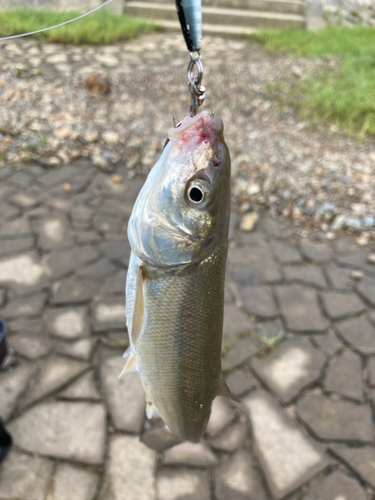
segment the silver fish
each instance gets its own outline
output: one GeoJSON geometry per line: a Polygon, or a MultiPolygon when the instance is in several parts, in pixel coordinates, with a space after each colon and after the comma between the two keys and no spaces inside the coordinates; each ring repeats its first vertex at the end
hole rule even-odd
{"type": "Polygon", "coordinates": [[[128,235],[132,251],[127,275],[126,294],[126,311],[130,345],[125,354],[126,364],[123,373],[138,370],[148,401],[148,416],[157,411],[171,431],[181,440],[198,441],[205,430],[211,411],[212,400],[219,394],[232,397],[221,374],[221,353],[225,270],[228,242],[228,230],[230,207],[230,157],[223,135],[223,124],[221,119],[203,110],[194,117],[186,117],[178,128],[169,129],[169,141],[158,161],[151,171],[136,201],[128,226],[128,235]]]}

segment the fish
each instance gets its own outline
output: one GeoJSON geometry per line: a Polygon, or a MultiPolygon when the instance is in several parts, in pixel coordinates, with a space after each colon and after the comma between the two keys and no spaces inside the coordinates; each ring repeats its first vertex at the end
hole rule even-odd
{"type": "Polygon", "coordinates": [[[234,399],[225,383],[221,369],[221,354],[223,323],[224,291],[231,195],[231,165],[229,151],[224,139],[224,127],[221,119],[205,110],[193,116],[185,117],[177,128],[170,129],[168,133],[169,140],[156,164],[151,170],[136,200],[128,225],[128,234],[131,250],[126,286],[126,313],[130,344],[124,355],[126,361],[123,374],[138,371],[146,394],[147,416],[160,415],[169,430],[182,441],[198,442],[205,431],[210,416],[213,399],[219,394],[234,399]]]}

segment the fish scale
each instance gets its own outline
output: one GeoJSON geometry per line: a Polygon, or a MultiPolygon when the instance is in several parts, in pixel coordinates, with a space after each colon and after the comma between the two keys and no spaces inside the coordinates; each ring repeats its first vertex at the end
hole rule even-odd
{"type": "Polygon", "coordinates": [[[221,353],[225,270],[227,250],[225,243],[215,254],[207,258],[198,266],[194,266],[168,274],[146,267],[147,289],[145,307],[149,319],[145,326],[145,332],[137,344],[138,367],[143,385],[149,398],[158,410],[164,421],[176,434],[184,439],[193,440],[202,433],[210,415],[212,401],[215,396],[221,373],[221,353]],[[167,417],[173,405],[174,422],[167,417]],[[154,293],[155,287],[158,292],[154,293]]]}

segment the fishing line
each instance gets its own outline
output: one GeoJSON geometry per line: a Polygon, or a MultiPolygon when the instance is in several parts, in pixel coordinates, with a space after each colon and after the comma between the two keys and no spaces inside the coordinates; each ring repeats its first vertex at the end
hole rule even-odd
{"type": "Polygon", "coordinates": [[[22,34],[16,35],[0,38],[0,41],[9,40],[31,35],[47,31],[55,28],[60,27],[83,18],[92,13],[98,10],[112,2],[114,0],[107,0],[107,1],[87,12],[74,18],[69,20],[50,27],[22,34]]]}

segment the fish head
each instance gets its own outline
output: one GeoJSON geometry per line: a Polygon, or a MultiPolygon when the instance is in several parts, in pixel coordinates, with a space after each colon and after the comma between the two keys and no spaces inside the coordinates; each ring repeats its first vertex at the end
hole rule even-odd
{"type": "Polygon", "coordinates": [[[150,265],[157,267],[172,267],[200,262],[213,252],[215,248],[227,239],[229,221],[231,188],[230,167],[230,155],[223,136],[224,127],[221,119],[203,111],[193,117],[187,116],[177,128],[170,129],[168,135],[170,141],[165,148],[159,160],[151,171],[137,199],[129,222],[128,233],[131,246],[136,255],[150,265]]]}

